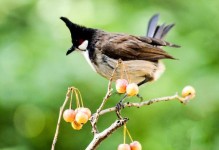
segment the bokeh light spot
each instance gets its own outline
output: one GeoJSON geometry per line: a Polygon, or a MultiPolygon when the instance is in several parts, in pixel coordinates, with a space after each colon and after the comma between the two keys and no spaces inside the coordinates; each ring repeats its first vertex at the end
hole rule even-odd
{"type": "Polygon", "coordinates": [[[26,104],[18,107],[17,108],[14,114],[14,124],[16,129],[19,133],[25,137],[30,138],[38,136],[42,131],[45,125],[45,116],[42,110],[38,107],[31,104],[26,104]]]}

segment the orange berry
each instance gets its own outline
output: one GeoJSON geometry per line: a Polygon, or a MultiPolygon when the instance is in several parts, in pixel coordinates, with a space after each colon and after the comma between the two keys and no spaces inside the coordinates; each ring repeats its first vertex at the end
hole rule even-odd
{"type": "Polygon", "coordinates": [[[195,89],[191,86],[187,86],[183,88],[182,93],[182,97],[185,97],[183,98],[188,97],[191,99],[194,98],[196,93],[195,89]]]}
{"type": "Polygon", "coordinates": [[[72,121],[74,122],[71,122],[71,124],[73,128],[73,129],[78,130],[82,129],[83,125],[79,123],[75,122],[77,121],[72,121]]]}
{"type": "Polygon", "coordinates": [[[126,92],[128,95],[129,96],[134,96],[138,94],[139,92],[139,88],[137,84],[135,83],[130,83],[132,84],[128,84],[128,86],[126,88],[126,92]]]}
{"type": "Polygon", "coordinates": [[[130,146],[127,144],[121,144],[118,146],[118,150],[131,150],[130,146]]]}
{"type": "Polygon", "coordinates": [[[75,121],[80,124],[85,124],[88,120],[89,119],[87,114],[83,112],[82,112],[79,110],[78,110],[75,117],[75,121]]]}
{"type": "Polygon", "coordinates": [[[128,84],[128,81],[125,79],[117,79],[116,82],[116,89],[118,93],[125,93],[126,92],[126,88],[128,84]]]}
{"type": "Polygon", "coordinates": [[[88,118],[92,117],[91,116],[91,112],[89,108],[85,108],[83,107],[79,109],[80,111],[88,115],[88,118]]]}
{"type": "Polygon", "coordinates": [[[142,150],[142,148],[141,144],[137,141],[132,141],[134,142],[130,143],[131,150],[142,150]]]}
{"type": "Polygon", "coordinates": [[[73,122],[75,118],[76,112],[72,109],[66,109],[63,114],[63,117],[66,122],[73,122]]]}

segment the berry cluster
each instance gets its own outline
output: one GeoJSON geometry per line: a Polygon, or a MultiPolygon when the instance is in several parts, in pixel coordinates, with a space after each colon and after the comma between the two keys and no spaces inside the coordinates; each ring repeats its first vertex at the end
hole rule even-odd
{"type": "Polygon", "coordinates": [[[118,150],[142,150],[142,146],[141,146],[140,142],[136,141],[133,141],[133,140],[130,133],[129,132],[126,125],[124,125],[124,143],[123,144],[119,144],[118,146],[118,150]],[[130,144],[126,144],[126,134],[127,132],[129,137],[132,142],[130,144]]]}
{"type": "Polygon", "coordinates": [[[117,92],[123,94],[121,93],[125,93],[129,96],[134,96],[138,94],[139,92],[139,88],[137,84],[135,83],[130,83],[130,85],[126,79],[117,79],[116,82],[116,88],[117,92]]]}
{"type": "Polygon", "coordinates": [[[67,122],[71,123],[72,127],[76,130],[80,130],[83,126],[90,118],[91,116],[91,112],[89,108],[87,108],[83,107],[83,102],[81,95],[78,89],[73,89],[71,96],[70,108],[65,110],[63,114],[63,119],[67,122]],[[77,108],[74,110],[71,108],[72,96],[74,92],[76,96],[76,100],[77,108]],[[81,105],[82,107],[80,107],[81,105]]]}
{"type": "Polygon", "coordinates": [[[118,150],[142,150],[142,148],[141,144],[137,141],[133,141],[132,143],[128,144],[121,144],[118,146],[118,150]]]}
{"type": "Polygon", "coordinates": [[[87,123],[87,122],[91,116],[91,112],[89,108],[79,107],[81,108],[74,109],[76,110],[70,109],[66,109],[63,114],[63,117],[66,122],[70,122],[73,128],[73,129],[78,130],[80,130],[82,128],[83,124],[87,123]]]}
{"type": "Polygon", "coordinates": [[[126,94],[129,96],[136,96],[139,92],[139,88],[137,84],[135,83],[131,83],[131,79],[129,78],[128,71],[127,72],[126,67],[124,63],[122,62],[121,61],[120,70],[121,71],[120,74],[121,75],[120,79],[117,79],[116,82],[116,91],[121,94],[127,93],[126,94]],[[124,74],[125,72],[126,79],[123,78],[124,74]]]}

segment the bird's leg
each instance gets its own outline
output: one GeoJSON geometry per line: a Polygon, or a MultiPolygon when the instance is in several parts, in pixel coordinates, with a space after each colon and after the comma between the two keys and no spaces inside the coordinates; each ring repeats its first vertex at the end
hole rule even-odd
{"type": "Polygon", "coordinates": [[[126,93],[119,102],[119,103],[116,104],[116,113],[118,118],[121,119],[122,118],[120,112],[122,108],[124,108],[123,102],[128,95],[126,93]]]}
{"type": "Polygon", "coordinates": [[[151,79],[149,79],[145,77],[145,79],[137,84],[139,86],[143,85],[144,84],[150,80],[151,79]]]}
{"type": "MultiPolygon", "coordinates": [[[[145,79],[137,84],[139,86],[143,85],[144,84],[150,80],[147,78],[145,78],[145,79]]],[[[143,101],[143,97],[139,94],[137,94],[137,96],[140,100],[141,103],[143,101]]]]}

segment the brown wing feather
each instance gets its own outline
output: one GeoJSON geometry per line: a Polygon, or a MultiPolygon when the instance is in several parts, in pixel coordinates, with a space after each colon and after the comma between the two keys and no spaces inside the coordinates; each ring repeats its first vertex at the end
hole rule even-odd
{"type": "Polygon", "coordinates": [[[160,48],[152,44],[156,41],[156,45],[163,46],[169,46],[164,41],[146,37],[145,38],[128,35],[118,34],[111,34],[111,36],[110,37],[108,33],[108,38],[104,38],[103,37],[104,41],[102,41],[101,48],[100,48],[104,54],[110,57],[115,59],[130,60],[145,60],[156,61],[160,59],[174,59],[173,57],[166,52],[160,48]]]}

